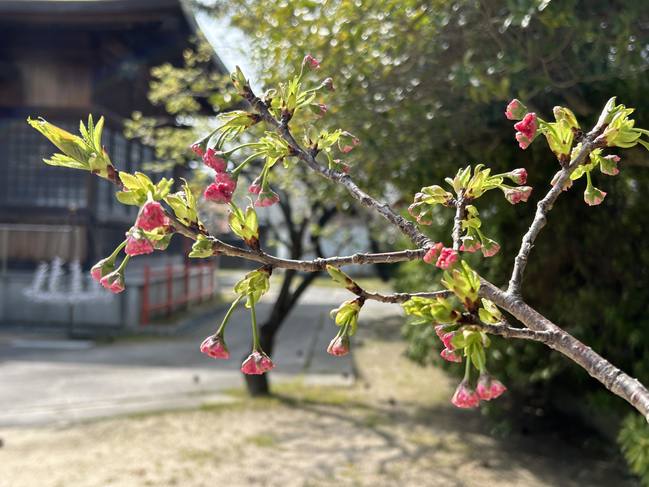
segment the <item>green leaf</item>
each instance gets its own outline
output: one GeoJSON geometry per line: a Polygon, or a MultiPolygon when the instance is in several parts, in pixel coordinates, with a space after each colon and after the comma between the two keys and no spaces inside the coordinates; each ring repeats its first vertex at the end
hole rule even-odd
{"type": "Polygon", "coordinates": [[[199,234],[196,241],[194,243],[188,257],[193,258],[206,258],[210,257],[214,255],[213,244],[212,240],[208,238],[201,234],[199,234]]]}

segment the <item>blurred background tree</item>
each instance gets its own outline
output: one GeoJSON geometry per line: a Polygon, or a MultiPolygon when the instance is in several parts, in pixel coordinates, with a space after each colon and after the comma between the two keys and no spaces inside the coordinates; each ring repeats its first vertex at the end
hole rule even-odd
{"type": "MultiPolygon", "coordinates": [[[[486,199],[481,214],[502,249],[499,255],[478,265],[493,282],[506,282],[523,232],[532,219],[534,203],[543,195],[558,164],[542,141],[523,153],[514,141],[512,125],[503,115],[505,103],[515,96],[547,119],[556,104],[573,108],[584,128],[589,128],[609,96],[618,95],[618,101],[637,108],[637,125],[649,126],[649,75],[649,8],[646,2],[596,0],[426,1],[404,0],[350,1],[293,1],[230,0],[198,5],[212,16],[226,19],[249,37],[251,63],[260,67],[260,85],[269,86],[284,78],[309,52],[323,62],[321,72],[333,77],[336,90],[325,119],[330,126],[341,126],[362,138],[362,149],[348,155],[359,184],[405,208],[421,185],[435,184],[468,163],[484,163],[496,170],[525,166],[535,192],[528,205],[510,206],[501,198],[486,199]]],[[[649,162],[639,149],[623,159],[619,178],[601,178],[594,183],[609,194],[603,204],[590,212],[582,201],[581,184],[562,196],[550,218],[549,227],[539,238],[526,275],[525,294],[529,302],[629,373],[649,381],[649,251],[643,241],[649,221],[642,196],[649,189],[649,162]]],[[[506,381],[514,395],[544,409],[555,407],[626,411],[625,406],[565,359],[534,344],[497,340],[496,348],[489,369],[506,381]]],[[[404,290],[434,285],[439,276],[421,263],[409,263],[397,271],[397,285],[404,290]]],[[[430,329],[407,328],[412,357],[424,363],[438,360],[430,329]]],[[[448,215],[440,213],[437,227],[429,228],[432,238],[448,240],[448,215]]],[[[377,246],[394,244],[395,235],[377,246]]]]}

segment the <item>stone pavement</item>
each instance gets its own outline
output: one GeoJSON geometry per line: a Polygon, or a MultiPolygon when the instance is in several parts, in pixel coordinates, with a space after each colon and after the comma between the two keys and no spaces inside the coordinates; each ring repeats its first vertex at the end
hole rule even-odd
{"type": "MultiPolygon", "coordinates": [[[[201,354],[197,349],[203,338],[214,331],[226,310],[222,307],[211,318],[205,318],[175,337],[152,337],[129,339],[110,344],[66,340],[62,337],[15,334],[0,330],[0,427],[47,424],[64,424],[94,418],[149,411],[196,407],[206,403],[231,400],[223,391],[244,386],[239,368],[241,361],[249,352],[250,336],[250,321],[248,312],[241,307],[233,315],[226,337],[232,357],[229,361],[216,361],[201,354]]],[[[274,382],[302,378],[305,382],[347,384],[353,382],[353,365],[351,356],[336,358],[326,354],[327,343],[337,333],[328,312],[352,295],[341,289],[312,287],[281,328],[274,357],[276,368],[270,375],[274,382]]],[[[372,302],[364,306],[363,315],[385,313],[385,305],[372,302]]],[[[261,323],[269,312],[272,295],[259,304],[258,318],[261,323]]]]}

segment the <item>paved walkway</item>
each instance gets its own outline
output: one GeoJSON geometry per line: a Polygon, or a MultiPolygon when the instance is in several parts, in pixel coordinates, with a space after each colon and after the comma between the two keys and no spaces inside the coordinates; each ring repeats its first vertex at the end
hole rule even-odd
{"type": "MultiPolygon", "coordinates": [[[[176,337],[134,339],[106,345],[66,340],[61,337],[16,335],[0,331],[0,427],[42,424],[64,424],[91,418],[166,409],[196,407],[206,403],[230,400],[224,390],[243,387],[243,379],[238,369],[241,361],[249,352],[250,334],[249,314],[241,307],[233,315],[226,338],[233,358],[227,361],[217,361],[207,358],[197,350],[202,339],[214,331],[226,309],[219,310],[215,316],[203,320],[176,337]]],[[[349,384],[353,379],[353,364],[350,356],[335,358],[326,353],[327,344],[336,331],[328,312],[351,295],[345,291],[332,288],[311,288],[287,320],[280,332],[274,357],[277,367],[271,375],[273,381],[291,380],[299,376],[307,382],[349,384]]],[[[259,305],[258,317],[261,323],[269,312],[272,295],[259,305]]],[[[363,310],[364,315],[385,312],[384,305],[369,302],[363,310]]]]}

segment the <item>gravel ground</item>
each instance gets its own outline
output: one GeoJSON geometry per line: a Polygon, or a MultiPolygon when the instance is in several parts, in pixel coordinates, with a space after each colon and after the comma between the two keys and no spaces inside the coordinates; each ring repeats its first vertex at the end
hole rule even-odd
{"type": "Polygon", "coordinates": [[[459,411],[448,403],[455,383],[438,369],[420,368],[402,357],[404,344],[375,331],[355,340],[354,360],[361,378],[351,387],[308,387],[298,381],[278,387],[275,398],[251,401],[235,390],[232,404],[206,404],[198,409],[115,418],[58,428],[13,428],[0,431],[0,487],[212,486],[219,485],[232,486],[481,486],[633,486],[614,452],[600,445],[583,448],[577,442],[551,435],[497,437],[489,433],[491,427],[478,411],[459,411]]]}

